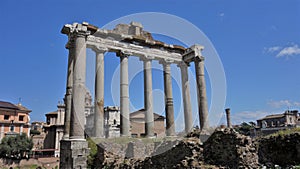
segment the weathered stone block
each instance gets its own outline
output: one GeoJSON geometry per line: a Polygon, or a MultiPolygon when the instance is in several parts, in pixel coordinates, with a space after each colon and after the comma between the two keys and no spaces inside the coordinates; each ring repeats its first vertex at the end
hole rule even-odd
{"type": "Polygon", "coordinates": [[[61,140],[60,145],[61,143],[60,158],[60,168],[67,169],[83,169],[87,168],[87,157],[89,153],[89,151],[88,144],[86,140],[61,140]]]}

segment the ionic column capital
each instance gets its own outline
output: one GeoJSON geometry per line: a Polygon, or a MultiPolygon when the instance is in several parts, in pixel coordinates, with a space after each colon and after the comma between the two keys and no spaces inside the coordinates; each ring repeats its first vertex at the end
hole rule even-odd
{"type": "Polygon", "coordinates": [[[204,62],[205,61],[205,57],[203,56],[196,56],[194,60],[195,61],[200,62],[204,62]]]}
{"type": "Polygon", "coordinates": [[[100,46],[92,46],[91,49],[96,53],[104,53],[108,51],[108,48],[100,46]]]}
{"type": "Polygon", "coordinates": [[[83,31],[79,30],[75,32],[73,32],[73,36],[74,34],[76,38],[81,37],[86,38],[89,34],[90,36],[90,31],[83,31]]]}
{"type": "Polygon", "coordinates": [[[150,61],[154,60],[154,57],[153,56],[145,55],[141,57],[139,57],[140,62],[141,61],[150,61]]]}
{"type": "Polygon", "coordinates": [[[116,56],[122,58],[123,57],[127,57],[127,58],[132,55],[132,53],[127,51],[118,51],[117,53],[116,51],[116,56]]]}
{"type": "Polygon", "coordinates": [[[199,45],[194,45],[190,47],[186,49],[186,50],[182,56],[183,60],[186,62],[191,62],[196,60],[194,59],[201,58],[203,57],[201,52],[204,48],[203,46],[199,45]]]}
{"type": "Polygon", "coordinates": [[[176,65],[180,68],[186,68],[190,66],[190,63],[184,62],[184,61],[176,65]]]}
{"type": "Polygon", "coordinates": [[[175,62],[172,60],[166,59],[162,59],[164,60],[159,60],[159,63],[163,65],[164,66],[169,65],[175,62]]]}

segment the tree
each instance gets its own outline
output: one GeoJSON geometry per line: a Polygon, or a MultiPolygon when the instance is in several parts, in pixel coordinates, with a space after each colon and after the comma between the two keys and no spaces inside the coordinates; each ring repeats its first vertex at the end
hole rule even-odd
{"type": "Polygon", "coordinates": [[[234,127],[234,128],[238,133],[248,136],[250,136],[250,132],[252,128],[253,129],[254,127],[252,123],[249,124],[245,122],[244,122],[238,126],[234,127]]]}
{"type": "Polygon", "coordinates": [[[30,135],[40,135],[40,131],[36,130],[30,130],[30,135]]]}
{"type": "Polygon", "coordinates": [[[0,147],[0,155],[1,157],[10,158],[16,158],[18,159],[25,158],[31,150],[33,146],[33,143],[31,139],[27,137],[27,135],[23,133],[21,135],[9,136],[4,137],[1,142],[0,147]]]}

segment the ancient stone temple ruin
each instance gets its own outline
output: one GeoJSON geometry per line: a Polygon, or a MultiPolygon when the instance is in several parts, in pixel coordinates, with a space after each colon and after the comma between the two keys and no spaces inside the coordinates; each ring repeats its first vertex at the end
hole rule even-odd
{"type": "Polygon", "coordinates": [[[131,22],[129,25],[125,24],[119,24],[112,30],[101,29],[93,25],[83,22],[82,24],[76,23],[64,25],[61,32],[69,37],[66,47],[69,51],[68,62],[68,66],[67,83],[65,101],[66,109],[64,135],[61,145],[60,167],[65,169],[72,168],[86,168],[86,159],[88,151],[84,130],[84,102],[86,90],[85,86],[86,74],[86,48],[90,48],[95,52],[96,58],[95,97],[94,126],[93,137],[99,138],[104,137],[105,132],[104,125],[104,54],[107,52],[114,52],[120,59],[120,110],[121,116],[120,123],[120,128],[121,136],[131,136],[130,130],[129,99],[128,68],[128,60],[131,57],[138,57],[144,66],[144,98],[145,120],[145,133],[146,137],[154,137],[153,129],[154,125],[152,84],[152,70],[151,65],[153,60],[158,60],[163,67],[164,75],[165,106],[166,120],[166,135],[171,136],[175,135],[174,113],[172,88],[171,71],[170,65],[175,64],[181,69],[182,93],[184,111],[185,131],[188,132],[193,128],[193,124],[188,73],[188,68],[191,62],[195,64],[197,87],[198,107],[200,123],[200,127],[203,131],[208,128],[208,112],[204,71],[204,58],[201,53],[203,47],[199,45],[194,45],[188,48],[176,45],[167,44],[163,42],[153,39],[151,33],[144,31],[142,25],[136,22],[131,22]]]}

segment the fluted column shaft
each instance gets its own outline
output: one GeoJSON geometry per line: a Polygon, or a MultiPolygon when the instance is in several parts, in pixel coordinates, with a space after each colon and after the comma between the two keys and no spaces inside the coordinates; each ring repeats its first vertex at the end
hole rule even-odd
{"type": "Polygon", "coordinates": [[[154,135],[154,121],[153,108],[153,104],[152,85],[152,65],[151,60],[147,59],[145,59],[143,60],[144,64],[144,97],[145,115],[145,133],[147,137],[153,137],[154,135]]]}
{"type": "Polygon", "coordinates": [[[165,63],[163,64],[164,76],[164,84],[165,100],[165,104],[166,122],[166,135],[169,136],[174,136],[175,134],[174,114],[173,100],[172,87],[172,80],[170,63],[165,63]]]}
{"type": "Polygon", "coordinates": [[[188,66],[186,63],[182,63],[179,65],[181,70],[182,88],[182,94],[183,100],[184,112],[185,130],[186,133],[190,132],[193,127],[193,121],[191,107],[190,89],[190,86],[188,76],[188,66]]]}
{"type": "Polygon", "coordinates": [[[80,32],[76,33],[75,45],[74,66],[73,87],[72,107],[71,116],[70,135],[70,139],[84,139],[84,126],[85,114],[84,116],[85,108],[85,99],[86,89],[85,85],[86,75],[86,37],[83,33],[80,32]]]}
{"type": "Polygon", "coordinates": [[[96,53],[96,66],[95,89],[95,104],[94,121],[94,137],[100,138],[104,137],[104,56],[105,50],[93,49],[96,53]]]}
{"type": "Polygon", "coordinates": [[[121,135],[124,136],[130,136],[130,126],[129,107],[129,95],[128,76],[128,55],[120,54],[119,53],[121,62],[120,69],[120,109],[121,117],[120,121],[121,125],[121,135]]]}
{"type": "Polygon", "coordinates": [[[70,133],[70,125],[72,101],[72,95],[73,79],[74,57],[75,51],[75,47],[73,43],[71,42],[70,41],[66,48],[69,50],[68,61],[67,80],[66,88],[66,92],[64,100],[65,105],[65,109],[64,128],[64,132],[63,139],[69,139],[70,133]]]}
{"type": "Polygon", "coordinates": [[[208,109],[206,91],[206,86],[204,72],[204,57],[199,57],[201,58],[195,58],[195,64],[196,76],[197,84],[198,106],[200,126],[201,130],[205,130],[208,129],[209,126],[208,121],[208,109]]]}

